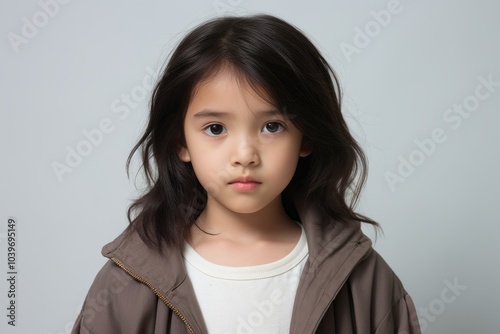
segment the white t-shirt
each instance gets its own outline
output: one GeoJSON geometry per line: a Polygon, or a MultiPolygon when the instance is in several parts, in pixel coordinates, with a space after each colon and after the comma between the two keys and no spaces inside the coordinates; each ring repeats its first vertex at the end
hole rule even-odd
{"type": "Polygon", "coordinates": [[[277,261],[267,264],[244,267],[231,267],[218,265],[208,261],[199,255],[189,244],[185,243],[183,254],[188,275],[192,283],[209,333],[215,334],[256,333],[289,333],[293,305],[296,291],[302,270],[307,259],[308,251],[306,238],[303,228],[297,244],[289,254],[277,261]]]}

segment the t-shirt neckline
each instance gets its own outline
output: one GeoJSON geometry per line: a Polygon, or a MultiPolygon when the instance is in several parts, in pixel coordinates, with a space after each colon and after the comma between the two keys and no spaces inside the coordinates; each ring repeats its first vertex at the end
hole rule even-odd
{"type": "Polygon", "coordinates": [[[203,258],[188,242],[184,242],[183,255],[185,260],[197,270],[209,276],[222,279],[237,280],[247,280],[267,278],[280,275],[292,269],[302,261],[308,255],[308,250],[306,236],[303,228],[301,224],[297,222],[301,229],[301,234],[299,239],[293,250],[282,258],[273,262],[252,266],[238,266],[240,267],[218,265],[203,258]]]}

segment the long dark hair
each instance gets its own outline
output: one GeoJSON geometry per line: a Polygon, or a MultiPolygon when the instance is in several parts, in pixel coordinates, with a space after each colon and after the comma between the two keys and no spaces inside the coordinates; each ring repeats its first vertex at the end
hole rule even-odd
{"type": "Polygon", "coordinates": [[[333,70],[317,49],[299,29],[276,17],[268,15],[255,15],[244,17],[226,17],[213,19],[198,26],[185,36],[172,54],[153,92],[150,107],[149,121],[144,133],[129,155],[126,166],[128,174],[132,157],[141,147],[141,159],[148,186],[144,194],[135,200],[128,208],[129,232],[133,227],[147,244],[159,250],[163,244],[180,246],[189,229],[206,205],[207,195],[195,175],[190,163],[182,162],[178,156],[179,148],[185,145],[183,126],[184,117],[193,92],[198,83],[214,74],[224,66],[232,66],[252,87],[264,89],[274,105],[302,132],[304,143],[312,149],[312,154],[299,160],[295,174],[282,194],[282,202],[287,213],[291,218],[299,220],[292,202],[296,196],[304,196],[326,214],[340,222],[346,223],[355,220],[378,226],[377,222],[353,211],[367,176],[367,160],[359,145],[351,135],[341,113],[341,91],[339,82],[333,70]]]}

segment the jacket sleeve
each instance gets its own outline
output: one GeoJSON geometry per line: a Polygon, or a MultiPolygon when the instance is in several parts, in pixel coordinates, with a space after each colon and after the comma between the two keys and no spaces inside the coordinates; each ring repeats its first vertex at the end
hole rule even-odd
{"type": "Polygon", "coordinates": [[[366,286],[371,286],[371,295],[374,299],[373,307],[371,311],[375,334],[386,334],[390,333],[399,334],[421,334],[417,313],[412,299],[405,289],[401,281],[390,267],[380,255],[374,249],[368,260],[362,267],[364,267],[364,273],[369,279],[363,283],[366,286]]]}
{"type": "Polygon", "coordinates": [[[395,333],[400,334],[421,334],[421,332],[415,307],[410,295],[405,292],[402,298],[395,302],[392,308],[384,318],[376,330],[375,334],[395,333]]]}
{"type": "Polygon", "coordinates": [[[71,334],[91,334],[82,324],[82,312],[81,312],[76,319],[72,329],[71,334]]]}
{"type": "Polygon", "coordinates": [[[397,276],[386,262],[373,248],[369,254],[355,269],[337,298],[337,313],[346,314],[342,322],[346,327],[349,319],[355,328],[354,332],[359,333],[384,334],[421,334],[419,323],[414,304],[410,296],[397,276]],[[351,305],[351,311],[345,309],[341,305],[351,305]]]}
{"type": "Polygon", "coordinates": [[[157,302],[154,294],[150,291],[148,287],[136,281],[113,262],[110,259],[99,272],[90,288],[85,300],[81,311],[76,320],[71,333],[76,334],[125,333],[129,334],[153,332],[154,327],[157,302]]]}

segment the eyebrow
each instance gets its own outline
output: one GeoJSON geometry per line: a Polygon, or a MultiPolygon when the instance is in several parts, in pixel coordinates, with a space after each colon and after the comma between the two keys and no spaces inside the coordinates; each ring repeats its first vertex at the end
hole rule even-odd
{"type": "MultiPolygon", "coordinates": [[[[230,118],[233,116],[232,113],[225,112],[221,112],[217,111],[205,109],[193,115],[193,118],[197,119],[206,118],[230,118]]],[[[271,109],[273,110],[269,110],[257,112],[261,117],[263,116],[267,116],[282,115],[282,113],[275,109],[271,109]]]]}

